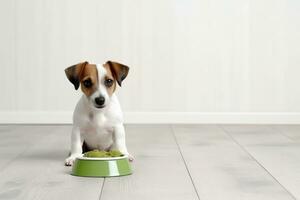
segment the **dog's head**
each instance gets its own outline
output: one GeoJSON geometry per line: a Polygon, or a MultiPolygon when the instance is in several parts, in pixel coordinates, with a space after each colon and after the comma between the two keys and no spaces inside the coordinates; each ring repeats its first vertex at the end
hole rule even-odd
{"type": "Polygon", "coordinates": [[[103,108],[109,104],[110,98],[114,92],[116,88],[116,83],[121,87],[122,82],[126,77],[130,68],[122,64],[115,62],[109,61],[102,65],[89,64],[88,62],[82,62],[67,68],[65,70],[66,75],[69,80],[74,86],[76,90],[81,86],[81,90],[86,96],[89,101],[97,108],[103,108]]]}

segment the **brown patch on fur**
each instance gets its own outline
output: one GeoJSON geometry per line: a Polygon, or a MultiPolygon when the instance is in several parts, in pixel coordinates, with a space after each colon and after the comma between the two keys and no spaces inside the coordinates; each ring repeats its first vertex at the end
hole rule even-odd
{"type": "Polygon", "coordinates": [[[104,64],[103,67],[106,69],[107,73],[105,79],[105,80],[108,79],[112,79],[113,81],[113,85],[111,87],[107,88],[107,91],[110,97],[112,95],[116,89],[116,79],[114,78],[110,68],[108,64],[104,64]]]}
{"type": "Polygon", "coordinates": [[[86,65],[88,65],[88,64],[87,60],[86,62],[79,63],[75,65],[69,67],[65,69],[65,73],[70,82],[73,84],[76,90],[79,88],[80,82],[80,77],[86,65]]]}
{"type": "MultiPolygon", "coordinates": [[[[92,64],[90,64],[87,62],[82,62],[67,68],[65,71],[66,75],[71,83],[72,83],[77,91],[81,83],[81,89],[86,96],[89,96],[93,94],[98,88],[98,82],[102,80],[98,80],[98,73],[96,65],[92,64]],[[84,81],[89,80],[87,79],[91,80],[92,84],[89,88],[84,85],[84,81]]],[[[116,83],[118,83],[120,87],[122,82],[125,78],[126,78],[129,71],[129,67],[122,64],[116,62],[108,61],[102,66],[106,69],[107,73],[104,81],[107,79],[112,79],[113,81],[113,85],[109,87],[106,87],[107,91],[110,97],[113,94],[116,89],[116,83]]]]}
{"type": "Polygon", "coordinates": [[[115,62],[111,61],[107,61],[105,65],[108,65],[110,69],[111,73],[116,80],[119,85],[120,87],[122,82],[127,76],[129,71],[129,67],[120,63],[115,62]]]}
{"type": "Polygon", "coordinates": [[[80,84],[81,84],[81,90],[88,96],[89,96],[97,89],[98,85],[98,74],[96,65],[92,64],[90,64],[87,62],[82,62],[67,68],[65,71],[66,75],[69,80],[74,86],[76,90],[78,89],[80,84]],[[85,87],[83,83],[83,82],[88,79],[90,79],[92,83],[92,86],[90,87],[85,87]]]}
{"type": "Polygon", "coordinates": [[[98,86],[98,73],[96,65],[92,64],[87,64],[89,65],[86,65],[80,77],[81,87],[82,92],[87,96],[89,96],[91,95],[97,90],[98,86]],[[92,86],[90,87],[85,87],[85,84],[84,86],[83,82],[88,79],[90,79],[92,83],[92,86]]]}

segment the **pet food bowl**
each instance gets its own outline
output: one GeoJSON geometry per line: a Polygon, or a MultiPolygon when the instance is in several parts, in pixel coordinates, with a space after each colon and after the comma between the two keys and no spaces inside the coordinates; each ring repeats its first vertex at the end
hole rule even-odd
{"type": "Polygon", "coordinates": [[[85,157],[78,157],[75,161],[72,170],[72,175],[86,177],[106,177],[123,176],[132,174],[132,171],[130,166],[129,161],[127,156],[122,156],[120,157],[99,158],[85,157]]]}

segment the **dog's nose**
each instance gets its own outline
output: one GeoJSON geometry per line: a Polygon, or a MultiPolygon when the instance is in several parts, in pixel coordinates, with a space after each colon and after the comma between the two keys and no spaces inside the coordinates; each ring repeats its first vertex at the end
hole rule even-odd
{"type": "Polygon", "coordinates": [[[95,97],[95,101],[97,105],[102,106],[105,102],[105,98],[101,96],[96,98],[95,97]]]}

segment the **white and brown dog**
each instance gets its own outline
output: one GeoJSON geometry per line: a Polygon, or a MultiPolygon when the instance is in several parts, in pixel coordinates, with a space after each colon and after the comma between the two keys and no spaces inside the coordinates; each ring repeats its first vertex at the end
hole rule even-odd
{"type": "Polygon", "coordinates": [[[132,157],[128,153],[125,141],[125,129],[124,131],[122,112],[117,98],[114,93],[117,83],[120,87],[122,82],[126,77],[129,70],[128,66],[115,62],[109,61],[102,65],[89,64],[88,62],[80,63],[67,68],[65,71],[67,77],[74,86],[77,91],[80,85],[83,94],[76,107],[73,116],[73,127],[71,137],[71,154],[65,161],[65,165],[70,166],[72,165],[76,157],[81,156],[84,151],[97,149],[102,150],[108,150],[112,149],[121,151],[123,154],[128,155],[131,161],[132,157]]]}

